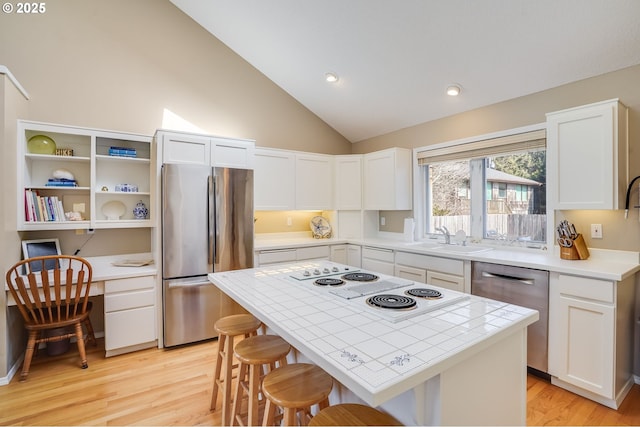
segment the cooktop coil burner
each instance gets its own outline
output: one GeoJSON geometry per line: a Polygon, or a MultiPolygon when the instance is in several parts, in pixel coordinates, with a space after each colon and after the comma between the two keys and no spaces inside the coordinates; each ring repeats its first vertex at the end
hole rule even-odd
{"type": "Polygon", "coordinates": [[[377,280],[378,276],[375,275],[370,273],[359,272],[355,272],[353,273],[349,273],[342,276],[342,279],[350,281],[368,282],[377,280]]]}
{"type": "Polygon", "coordinates": [[[414,288],[406,291],[405,293],[410,296],[428,299],[439,299],[443,297],[441,292],[434,289],[424,288],[414,288]]]}
{"type": "Polygon", "coordinates": [[[388,294],[379,294],[368,298],[366,301],[369,305],[385,309],[402,310],[407,310],[414,309],[417,305],[416,300],[412,298],[407,296],[388,294]]]}
{"type": "Polygon", "coordinates": [[[320,286],[340,286],[346,283],[342,280],[337,278],[322,278],[314,281],[314,284],[320,286]]]}

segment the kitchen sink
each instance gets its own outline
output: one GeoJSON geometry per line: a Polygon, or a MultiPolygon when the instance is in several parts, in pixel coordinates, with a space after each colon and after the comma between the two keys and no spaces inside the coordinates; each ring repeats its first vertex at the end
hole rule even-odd
{"type": "Polygon", "coordinates": [[[470,245],[472,246],[452,245],[440,245],[438,248],[439,250],[447,252],[460,253],[476,253],[490,251],[494,249],[491,247],[470,245]]]}
{"type": "Polygon", "coordinates": [[[443,246],[443,243],[435,241],[435,242],[420,241],[418,242],[411,242],[406,244],[409,246],[424,248],[430,249],[439,248],[443,246]]]}

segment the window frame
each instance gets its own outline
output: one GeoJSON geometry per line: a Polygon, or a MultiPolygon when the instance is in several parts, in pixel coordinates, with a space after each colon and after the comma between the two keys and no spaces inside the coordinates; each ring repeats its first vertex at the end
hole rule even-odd
{"type": "MultiPolygon", "coordinates": [[[[414,212],[416,235],[419,240],[424,240],[434,235],[425,229],[425,225],[429,222],[431,213],[425,209],[427,200],[427,175],[426,168],[419,165],[419,153],[426,151],[444,149],[455,146],[459,149],[466,144],[470,144],[489,139],[507,137],[532,131],[546,130],[546,122],[537,124],[486,134],[419,147],[413,149],[414,193],[414,212]]],[[[484,235],[484,220],[483,216],[471,215],[471,234],[470,239],[484,243],[495,243],[495,240],[486,239],[484,235]]],[[[472,181],[470,190],[470,194],[486,194],[485,175],[481,181],[472,181]]],[[[480,212],[484,212],[484,197],[471,198],[471,211],[475,212],[477,208],[480,212]]],[[[546,216],[547,230],[553,229],[553,218],[554,212],[551,206],[547,205],[546,216]]],[[[475,173],[485,173],[480,162],[471,161],[471,168],[480,168],[475,173]]],[[[541,249],[546,249],[550,244],[548,240],[541,249]]],[[[550,234],[547,232],[547,241],[550,234]]],[[[547,185],[547,190],[551,186],[547,185]]]]}

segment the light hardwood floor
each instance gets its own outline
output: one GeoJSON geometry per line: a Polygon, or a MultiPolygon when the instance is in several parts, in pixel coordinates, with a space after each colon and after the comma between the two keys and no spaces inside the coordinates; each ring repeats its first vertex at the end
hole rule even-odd
{"type": "MultiPolygon", "coordinates": [[[[77,351],[73,348],[63,356],[49,357],[44,350],[35,358],[27,382],[19,383],[17,374],[9,385],[0,386],[0,425],[146,425],[150,426],[169,425],[220,425],[220,411],[210,412],[209,407],[217,342],[213,341],[167,350],[152,349],[104,359],[104,340],[98,339],[98,347],[87,346],[89,369],[80,369],[77,351]]],[[[528,376],[527,425],[640,425],[640,386],[635,385],[620,409],[615,411],[556,387],[537,377],[528,376]]]]}

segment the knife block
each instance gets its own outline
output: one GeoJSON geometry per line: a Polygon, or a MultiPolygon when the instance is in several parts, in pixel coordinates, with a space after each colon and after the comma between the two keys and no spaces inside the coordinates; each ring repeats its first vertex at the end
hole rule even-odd
{"type": "Polygon", "coordinates": [[[583,237],[580,233],[573,241],[573,245],[570,247],[564,247],[560,246],[560,258],[568,260],[583,260],[589,258],[590,254],[583,237]]]}

